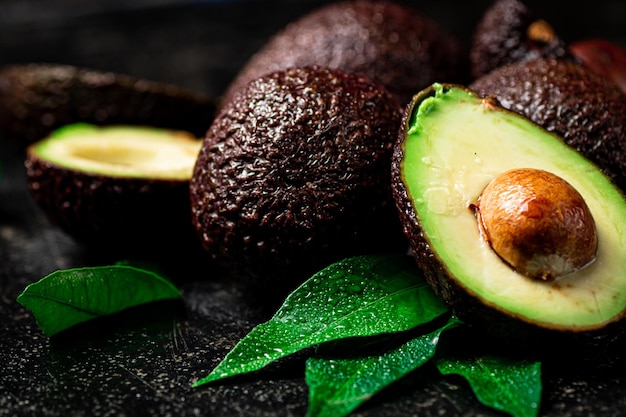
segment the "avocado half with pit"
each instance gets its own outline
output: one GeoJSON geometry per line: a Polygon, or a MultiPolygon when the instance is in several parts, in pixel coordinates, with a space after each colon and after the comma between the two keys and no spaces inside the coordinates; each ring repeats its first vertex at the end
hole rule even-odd
{"type": "Polygon", "coordinates": [[[195,161],[201,145],[201,140],[187,132],[145,127],[116,125],[103,127],[86,124],[72,124],[56,130],[46,138],[27,147],[25,164],[28,187],[34,200],[52,222],[80,243],[93,247],[104,248],[107,252],[135,254],[168,252],[173,249],[194,247],[197,242],[190,220],[189,183],[195,161]]]}
{"type": "Polygon", "coordinates": [[[626,204],[622,193],[599,168],[558,137],[518,114],[503,108],[492,98],[482,98],[466,87],[448,84],[435,84],[416,95],[407,109],[393,156],[392,177],[394,196],[404,229],[416,259],[434,289],[459,317],[467,323],[513,345],[551,349],[550,341],[573,341],[568,350],[602,344],[621,336],[626,303],[626,204]]]}

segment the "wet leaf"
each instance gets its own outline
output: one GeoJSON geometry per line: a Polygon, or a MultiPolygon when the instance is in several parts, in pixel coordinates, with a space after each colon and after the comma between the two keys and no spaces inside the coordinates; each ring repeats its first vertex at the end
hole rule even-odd
{"type": "Polygon", "coordinates": [[[447,309],[427,284],[411,257],[402,255],[370,255],[351,258],[333,264],[314,275],[288,296],[282,306],[270,320],[257,326],[235,346],[209,375],[193,384],[197,386],[217,380],[258,370],[276,360],[306,348],[325,342],[353,337],[362,337],[404,331],[428,322],[446,313],[447,309]]]}
{"type": "Polygon", "coordinates": [[[112,314],[134,306],[160,300],[180,298],[180,292],[172,283],[153,272],[125,265],[114,265],[62,270],[51,273],[42,279],[27,286],[23,292],[18,296],[17,301],[32,312],[38,324],[45,335],[50,336],[83,322],[99,317],[112,314]]]}
{"type": "Polygon", "coordinates": [[[505,412],[516,417],[537,417],[539,410],[542,392],[541,364],[537,362],[516,360],[494,356],[485,356],[483,357],[453,357],[437,358],[436,365],[442,374],[458,374],[464,377],[469,383],[478,400],[486,406],[505,412]]]}
{"type": "Polygon", "coordinates": [[[441,334],[445,330],[456,326],[461,323],[454,316],[442,327],[430,333],[419,336],[390,350],[378,355],[348,358],[330,358],[313,357],[308,359],[306,365],[306,381],[309,388],[309,400],[308,417],[341,417],[346,416],[381,390],[413,371],[419,368],[433,357],[441,334]]]}

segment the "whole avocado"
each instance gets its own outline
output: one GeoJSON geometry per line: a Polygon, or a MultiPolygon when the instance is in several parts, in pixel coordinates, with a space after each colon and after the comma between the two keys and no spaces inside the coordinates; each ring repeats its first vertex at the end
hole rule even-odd
{"type": "Polygon", "coordinates": [[[626,190],[626,111],[626,95],[610,80],[595,73],[587,67],[568,61],[551,58],[517,62],[497,69],[471,83],[468,87],[482,96],[494,96],[502,106],[525,116],[546,129],[561,136],[566,142],[599,166],[622,190],[626,190]]]}
{"type": "Polygon", "coordinates": [[[466,53],[461,43],[454,34],[428,16],[406,5],[390,1],[357,0],[332,3],[319,7],[289,24],[271,38],[248,62],[231,83],[224,95],[224,102],[228,101],[234,92],[250,81],[266,73],[290,67],[318,65],[366,75],[371,79],[382,84],[397,97],[403,105],[408,104],[412,95],[433,82],[441,80],[465,81],[468,67],[466,53]]]}
{"type": "Polygon", "coordinates": [[[363,76],[339,70],[313,66],[276,71],[252,81],[222,108],[208,131],[193,173],[190,188],[193,221],[204,247],[217,262],[262,286],[279,288],[269,283],[281,283],[281,289],[289,288],[333,261],[355,254],[386,251],[405,251],[407,246],[394,207],[390,184],[390,165],[392,148],[397,134],[402,112],[398,101],[385,88],[363,76]]]}

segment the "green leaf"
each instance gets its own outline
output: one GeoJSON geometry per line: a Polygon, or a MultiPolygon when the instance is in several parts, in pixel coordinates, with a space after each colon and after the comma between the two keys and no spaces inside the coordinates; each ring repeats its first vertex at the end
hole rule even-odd
{"type": "Polygon", "coordinates": [[[444,330],[455,327],[461,323],[453,316],[444,326],[430,333],[414,338],[403,344],[379,355],[348,358],[331,359],[315,357],[309,358],[306,363],[306,381],[309,387],[309,400],[308,417],[341,417],[346,416],[381,390],[428,362],[433,356],[441,334],[444,330]]]}
{"type": "Polygon", "coordinates": [[[209,375],[193,384],[197,386],[220,379],[259,370],[274,361],[303,349],[325,342],[353,337],[369,336],[404,331],[430,321],[447,312],[447,308],[426,283],[411,257],[403,255],[369,255],[350,258],[331,265],[314,275],[288,296],[281,307],[271,319],[257,326],[235,346],[209,375]]]}
{"type": "Polygon", "coordinates": [[[63,270],[56,271],[38,281],[27,286],[23,292],[18,296],[17,301],[32,312],[38,324],[45,335],[50,336],[75,325],[95,318],[119,312],[130,307],[160,300],[180,298],[180,293],[172,283],[152,272],[125,265],[115,265],[63,270]]]}
{"type": "Polygon", "coordinates": [[[542,395],[541,364],[537,362],[510,359],[502,357],[488,355],[483,357],[454,357],[438,358],[435,363],[442,374],[458,374],[464,377],[469,383],[478,400],[486,406],[505,412],[516,417],[536,417],[538,414],[542,395]]]}

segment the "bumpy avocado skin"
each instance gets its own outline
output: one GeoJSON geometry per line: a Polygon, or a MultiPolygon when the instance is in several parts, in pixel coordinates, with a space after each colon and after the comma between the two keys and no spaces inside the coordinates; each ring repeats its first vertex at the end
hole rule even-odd
{"type": "Polygon", "coordinates": [[[192,217],[205,248],[217,262],[239,275],[268,288],[288,288],[332,262],[354,254],[388,251],[405,251],[407,247],[394,207],[389,179],[391,154],[401,118],[401,107],[395,98],[381,86],[362,76],[320,67],[303,67],[274,72],[252,82],[221,110],[208,132],[196,164],[191,183],[192,217]],[[269,286],[278,283],[284,286],[269,286]]]}
{"type": "Polygon", "coordinates": [[[204,135],[214,116],[216,105],[213,99],[201,93],[189,91],[176,86],[142,79],[128,75],[101,71],[61,64],[15,64],[0,68],[0,137],[5,137],[21,149],[43,138],[58,128],[71,123],[82,122],[98,125],[124,124],[149,126],[188,131],[200,138],[204,135]]]}
{"type": "Polygon", "coordinates": [[[499,67],[516,62],[549,57],[563,59],[574,60],[565,43],[545,20],[541,20],[526,4],[518,0],[495,0],[485,12],[475,29],[470,50],[470,73],[473,78],[478,78],[499,67]],[[549,33],[542,31],[540,36],[534,36],[528,28],[540,21],[544,25],[548,25],[549,33]]]}
{"type": "MultiPolygon", "coordinates": [[[[416,211],[403,179],[402,170],[405,153],[403,143],[410,127],[415,110],[423,100],[435,94],[434,89],[430,86],[417,94],[405,110],[392,156],[391,179],[393,196],[404,233],[408,240],[417,265],[424,273],[425,279],[439,297],[451,308],[454,313],[472,329],[474,337],[482,343],[497,350],[503,349],[510,354],[520,354],[525,358],[533,357],[558,361],[571,366],[571,360],[575,360],[579,365],[585,362],[593,363],[608,353],[623,346],[626,330],[625,320],[616,320],[599,328],[582,332],[540,327],[511,316],[493,306],[485,304],[458,281],[451,278],[451,274],[442,260],[433,252],[431,243],[421,227],[421,220],[416,211]]],[[[444,84],[444,88],[467,88],[459,85],[444,84]]],[[[478,95],[471,90],[467,89],[470,94],[478,95]]],[[[497,102],[493,101],[492,106],[498,106],[497,102]]]]}
{"type": "Polygon", "coordinates": [[[454,35],[431,18],[407,6],[390,1],[372,1],[359,0],[328,4],[312,11],[293,22],[272,37],[246,64],[224,94],[224,102],[228,101],[234,92],[251,80],[269,72],[290,67],[317,65],[340,69],[366,75],[371,79],[384,85],[405,105],[410,101],[411,96],[434,81],[449,81],[462,82],[468,79],[467,51],[454,35]]]}
{"type": "Polygon", "coordinates": [[[599,166],[622,190],[626,190],[626,123],[626,94],[622,93],[612,82],[594,73],[586,67],[570,62],[552,58],[514,63],[495,70],[471,83],[469,87],[482,96],[494,96],[502,106],[525,116],[546,129],[560,136],[570,145],[599,166]]]}
{"type": "Polygon", "coordinates": [[[164,255],[171,257],[178,253],[200,252],[200,245],[190,220],[189,181],[177,180],[151,180],[143,178],[119,178],[70,170],[40,158],[27,150],[25,165],[28,186],[33,199],[50,221],[78,242],[90,249],[117,256],[137,256],[148,259],[157,259],[164,255]]]}

